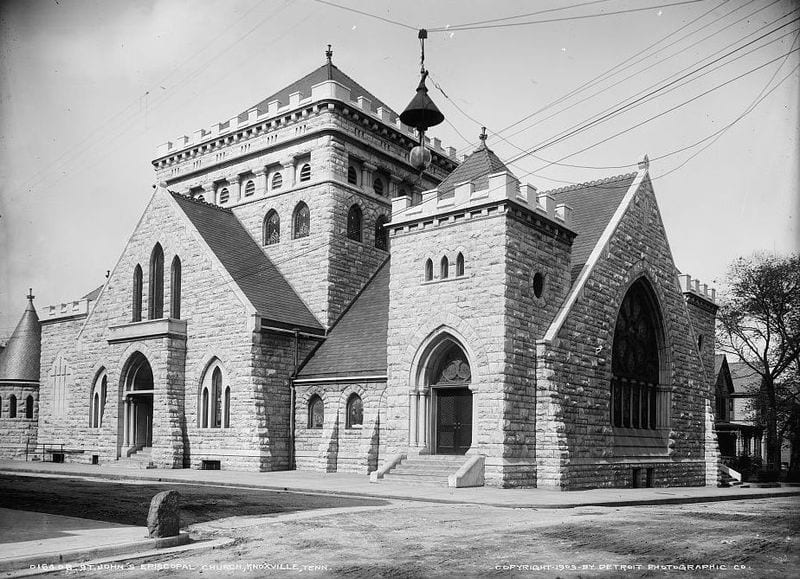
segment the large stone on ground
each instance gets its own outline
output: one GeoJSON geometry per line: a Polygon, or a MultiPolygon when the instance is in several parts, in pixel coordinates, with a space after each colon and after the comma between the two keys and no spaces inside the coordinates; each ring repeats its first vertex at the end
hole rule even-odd
{"type": "Polygon", "coordinates": [[[151,502],[147,522],[149,537],[154,538],[175,536],[179,534],[180,524],[180,495],[177,491],[171,490],[159,493],[154,496],[151,502]]]}

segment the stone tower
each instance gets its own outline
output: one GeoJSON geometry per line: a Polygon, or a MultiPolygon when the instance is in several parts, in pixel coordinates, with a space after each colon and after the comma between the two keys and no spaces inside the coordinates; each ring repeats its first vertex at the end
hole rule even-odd
{"type": "Polygon", "coordinates": [[[521,184],[486,144],[485,140],[441,185],[422,194],[422,202],[414,205],[408,195],[393,199],[391,230],[392,249],[388,339],[388,398],[387,453],[484,454],[486,483],[505,486],[532,485],[535,480],[535,344],[563,300],[570,283],[571,212],[567,205],[556,206],[551,196],[538,196],[535,187],[521,184]]]}
{"type": "Polygon", "coordinates": [[[231,119],[162,145],[153,163],[159,181],[171,190],[231,209],[324,326],[329,328],[388,256],[387,239],[383,224],[389,221],[392,197],[414,195],[437,184],[457,166],[454,149],[444,150],[437,138],[429,143],[434,161],[424,174],[417,175],[407,161],[407,152],[415,145],[415,131],[401,123],[396,113],[334,65],[330,49],[324,65],[231,119]]]}

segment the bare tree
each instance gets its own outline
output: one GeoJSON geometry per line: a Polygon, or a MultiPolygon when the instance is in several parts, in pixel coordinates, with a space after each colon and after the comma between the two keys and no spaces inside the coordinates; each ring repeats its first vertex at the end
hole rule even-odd
{"type": "MultiPolygon", "coordinates": [[[[766,429],[766,455],[767,469],[780,469],[780,444],[778,428],[779,407],[776,386],[785,374],[795,369],[800,351],[800,254],[784,256],[756,252],[752,257],[739,259],[731,265],[727,278],[727,288],[723,295],[718,317],[717,346],[719,350],[735,355],[760,376],[757,419],[766,429]]],[[[785,383],[792,383],[792,377],[785,383]]]]}

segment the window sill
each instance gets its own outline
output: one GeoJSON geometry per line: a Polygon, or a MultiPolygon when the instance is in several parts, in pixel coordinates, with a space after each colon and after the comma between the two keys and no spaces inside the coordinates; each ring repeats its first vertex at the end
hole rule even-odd
{"type": "Polygon", "coordinates": [[[617,427],[613,427],[614,442],[613,443],[615,456],[667,456],[669,453],[668,443],[669,433],[669,429],[638,429],[617,427]]]}
{"type": "Polygon", "coordinates": [[[159,318],[161,319],[148,320],[109,327],[107,339],[108,343],[117,343],[135,341],[144,339],[148,339],[168,337],[185,339],[187,334],[187,321],[183,320],[168,318],[159,318]]]}

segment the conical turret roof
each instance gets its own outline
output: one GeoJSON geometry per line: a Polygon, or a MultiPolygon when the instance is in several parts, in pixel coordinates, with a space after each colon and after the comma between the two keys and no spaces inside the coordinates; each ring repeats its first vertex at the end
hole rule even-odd
{"type": "Polygon", "coordinates": [[[0,382],[39,382],[40,375],[41,329],[39,319],[33,304],[33,296],[29,294],[27,306],[20,321],[16,327],[5,348],[0,354],[0,382]]]}

